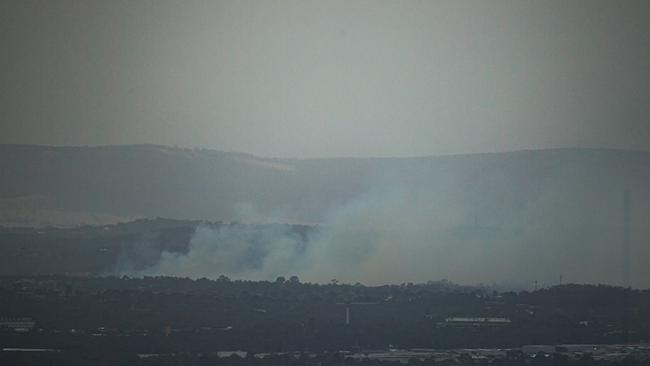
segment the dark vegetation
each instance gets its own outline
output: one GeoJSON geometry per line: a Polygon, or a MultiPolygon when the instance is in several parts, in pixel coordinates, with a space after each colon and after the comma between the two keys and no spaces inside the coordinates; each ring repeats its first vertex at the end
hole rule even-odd
{"type": "MultiPolygon", "coordinates": [[[[515,347],[530,344],[605,344],[650,340],[650,292],[606,286],[564,285],[531,292],[499,292],[455,285],[445,281],[422,284],[408,284],[372,287],[334,283],[323,285],[302,283],[295,277],[268,282],[234,281],[224,276],[216,280],[161,277],[134,278],[37,276],[37,277],[0,277],[0,314],[5,317],[32,317],[38,325],[32,330],[23,334],[7,330],[0,332],[0,343],[5,347],[49,348],[87,355],[99,352],[115,355],[154,354],[176,355],[170,364],[210,364],[203,354],[220,350],[245,350],[249,352],[321,352],[342,350],[383,349],[390,347],[412,348],[515,347]],[[498,326],[449,326],[444,319],[453,316],[505,317],[511,320],[511,324],[498,326]],[[351,306],[351,323],[345,325],[345,306],[351,306]],[[187,363],[175,363],[182,353],[189,353],[187,363]]],[[[258,361],[229,360],[213,361],[217,364],[271,364],[258,361]]]]}
{"type": "MultiPolygon", "coordinates": [[[[0,352],[0,365],[33,364],[236,365],[313,365],[390,364],[386,360],[350,358],[339,350],[358,353],[368,349],[409,348],[455,349],[468,347],[507,348],[531,344],[610,344],[650,340],[650,291],[607,286],[562,285],[531,292],[499,292],[494,287],[461,286],[445,281],[416,284],[409,283],[371,287],[360,284],[343,284],[333,279],[329,284],[304,283],[291,273],[272,281],[237,281],[224,276],[214,279],[195,279],[167,277],[131,278],[114,274],[120,265],[134,270],[146,268],[157,261],[163,251],[185,253],[197,225],[226,227],[232,224],[156,219],[106,226],[82,226],[68,229],[50,228],[1,228],[0,236],[0,318],[30,317],[36,322],[35,327],[27,332],[16,332],[8,328],[0,330],[0,345],[4,348],[48,348],[59,352],[0,352]],[[459,325],[446,322],[448,317],[496,317],[509,319],[510,323],[503,325],[459,325]],[[266,358],[225,356],[214,353],[223,350],[244,350],[252,354],[271,352],[266,358]],[[351,310],[350,324],[346,324],[346,306],[351,310]],[[142,358],[137,354],[152,354],[156,357],[142,358]]],[[[583,364],[617,364],[602,360],[546,354],[543,358],[519,357],[514,353],[489,362],[502,365],[583,364]]],[[[287,224],[283,229],[305,239],[313,227],[287,224]]],[[[457,357],[452,362],[481,364],[489,361],[457,357]]],[[[263,225],[246,225],[249,230],[265,229],[263,225]]],[[[410,363],[434,362],[423,358],[410,363]]]]}
{"type": "MultiPolygon", "coordinates": [[[[228,227],[233,224],[185,220],[154,219],[113,225],[29,228],[0,228],[0,317],[30,317],[37,325],[25,333],[0,328],[0,348],[48,348],[56,352],[0,352],[0,365],[168,364],[173,365],[384,365],[390,361],[351,358],[341,351],[360,352],[371,349],[406,348],[458,349],[467,347],[512,348],[530,344],[613,344],[650,341],[650,291],[607,286],[562,285],[531,292],[497,292],[494,288],[457,286],[446,281],[369,287],[359,284],[304,284],[290,272],[274,281],[236,281],[223,276],[214,280],[161,277],[128,278],[118,273],[145,269],[157,263],[163,252],[186,253],[196,226],[228,227]],[[506,317],[511,323],[496,325],[459,325],[446,322],[449,317],[506,317]],[[246,350],[250,356],[225,356],[214,353],[223,350],[246,350]],[[350,324],[346,324],[346,306],[351,306],[350,324]],[[273,353],[262,359],[252,354],[273,353]]],[[[2,145],[0,197],[5,222],[31,222],[23,198],[33,198],[55,212],[107,213],[121,217],[144,216],[233,218],[237,203],[251,202],[263,212],[286,211],[297,222],[318,222],[325,211],[369,191],[378,182],[388,186],[398,182],[408,187],[431,187],[454,194],[469,195],[467,204],[475,210],[474,221],[486,222],[507,201],[506,213],[536,198],[542,203],[558,186],[569,197],[580,197],[579,204],[567,215],[582,223],[591,212],[619,212],[618,194],[625,188],[634,192],[638,228],[646,222],[649,154],[617,151],[563,150],[435,158],[290,160],[265,159],[239,154],[149,146],[101,148],[56,148],[2,145]],[[592,205],[611,195],[612,207],[592,205]]],[[[646,361],[629,356],[613,361],[596,360],[587,354],[570,358],[561,352],[531,357],[513,351],[500,359],[480,360],[460,356],[436,364],[556,365],[633,364],[646,361]]],[[[314,226],[284,225],[283,231],[306,239],[314,226]]],[[[413,360],[409,364],[432,364],[433,359],[413,360]]],[[[262,225],[246,225],[251,231],[262,225]]]]}

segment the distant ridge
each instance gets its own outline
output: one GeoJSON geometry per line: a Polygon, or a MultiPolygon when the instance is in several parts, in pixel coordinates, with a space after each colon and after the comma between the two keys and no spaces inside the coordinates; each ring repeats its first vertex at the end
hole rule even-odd
{"type": "Polygon", "coordinates": [[[211,148],[199,147],[185,147],[151,143],[131,144],[101,145],[61,145],[27,144],[0,143],[0,148],[50,149],[61,150],[96,149],[103,149],[107,150],[118,149],[155,149],[180,152],[198,152],[210,154],[222,154],[269,160],[298,161],[336,160],[347,159],[371,160],[380,159],[398,160],[413,159],[422,159],[452,157],[460,157],[483,156],[532,153],[555,152],[605,152],[630,154],[650,154],[650,151],[630,149],[614,148],[570,147],[537,148],[489,152],[451,153],[424,155],[402,156],[352,156],[318,157],[299,158],[295,157],[275,157],[263,156],[251,153],[239,151],[230,151],[211,148]]]}
{"type": "Polygon", "coordinates": [[[235,271],[250,270],[250,278],[260,278],[270,273],[295,272],[306,278],[344,280],[380,283],[399,278],[412,279],[449,278],[466,283],[481,281],[538,281],[549,285],[562,278],[576,282],[620,284],[628,270],[631,285],[647,287],[650,228],[650,152],[596,149],[560,149],[430,157],[393,158],[267,159],[246,154],[150,145],[90,147],[49,147],[25,145],[0,145],[0,226],[13,227],[73,226],[88,223],[103,233],[102,225],[142,218],[164,217],[170,219],[249,223],[320,224],[311,237],[304,237],[305,247],[314,248],[306,255],[292,237],[282,234],[291,225],[271,225],[261,233],[200,227],[191,241],[188,254],[178,259],[161,260],[156,274],[207,276],[225,266],[235,271]],[[248,260],[251,253],[258,266],[252,269],[231,268],[230,264],[248,260]],[[629,266],[623,248],[625,222],[629,223],[629,266]],[[624,192],[630,192],[629,221],[624,220],[624,192]]]}
{"type": "Polygon", "coordinates": [[[191,149],[148,144],[138,145],[71,147],[0,144],[0,204],[0,223],[18,219],[28,224],[29,218],[44,212],[104,215],[114,221],[120,218],[159,217],[232,221],[248,215],[298,222],[321,222],[330,210],[373,190],[393,185],[440,188],[443,183],[457,188],[457,194],[471,195],[478,205],[497,205],[486,201],[497,194],[509,198],[510,204],[521,204],[548,189],[560,187],[565,194],[584,192],[586,188],[593,194],[614,194],[615,190],[632,189],[638,203],[647,197],[650,184],[650,152],[607,149],[569,149],[525,150],[512,152],[403,158],[336,158],[294,159],[264,158],[249,154],[205,149],[191,149]]]}

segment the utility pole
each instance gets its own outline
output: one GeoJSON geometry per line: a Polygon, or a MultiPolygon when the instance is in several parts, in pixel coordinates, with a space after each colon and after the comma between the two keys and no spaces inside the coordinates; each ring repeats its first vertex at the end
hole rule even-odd
{"type": "Polygon", "coordinates": [[[345,305],[346,309],[345,314],[345,325],[350,327],[351,323],[351,307],[353,306],[366,305],[378,305],[381,303],[377,302],[341,302],[335,304],[340,305],[345,305]]]}
{"type": "Polygon", "coordinates": [[[630,191],[625,189],[623,206],[624,212],[624,226],[623,249],[623,287],[629,287],[630,267],[630,216],[631,206],[630,191]]]}
{"type": "Polygon", "coordinates": [[[349,326],[350,324],[350,307],[349,303],[346,307],[346,318],[345,322],[346,326],[349,326]]]}
{"type": "Polygon", "coordinates": [[[624,213],[623,222],[624,225],[623,230],[623,287],[623,340],[625,343],[629,342],[629,295],[630,265],[630,230],[631,206],[630,191],[626,189],[624,193],[623,206],[624,213]]]}

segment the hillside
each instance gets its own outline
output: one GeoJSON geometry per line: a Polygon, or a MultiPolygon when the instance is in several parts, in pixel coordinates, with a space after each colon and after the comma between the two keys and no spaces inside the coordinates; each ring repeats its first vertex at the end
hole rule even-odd
{"type": "Polygon", "coordinates": [[[482,222],[484,213],[498,207],[500,215],[511,209],[528,205],[553,195],[561,198],[557,203],[561,205],[571,199],[570,207],[557,207],[577,211],[588,216],[594,213],[592,209],[604,205],[614,207],[619,203],[624,189],[632,190],[635,209],[646,210],[648,206],[650,175],[650,153],[606,150],[548,150],[490,154],[411,158],[353,158],[296,160],[260,158],[248,155],[207,150],[191,150],[149,145],[96,147],[54,147],[19,145],[0,145],[0,196],[4,222],[19,218],[28,223],[29,217],[48,210],[64,213],[94,214],[98,220],[147,216],[185,219],[232,220],[270,219],[305,222],[322,222],[330,211],[366,193],[398,187],[455,195],[474,206],[476,219],[482,222]]]}
{"type": "Polygon", "coordinates": [[[267,279],[295,273],[308,280],[327,281],[334,277],[349,282],[379,283],[447,278],[460,283],[505,282],[555,284],[561,276],[573,282],[624,284],[627,271],[631,285],[650,287],[648,268],[650,232],[650,153],[608,150],[550,150],[418,158],[265,159],[238,153],[181,149],[158,146],[60,147],[0,145],[0,194],[3,226],[43,226],[57,223],[53,216],[66,215],[67,224],[79,223],[104,224],[140,217],[164,217],[174,219],[253,223],[319,223],[320,229],[299,241],[283,229],[266,229],[259,234],[247,230],[201,227],[192,234],[187,255],[163,255],[146,273],[215,278],[223,273],[238,278],[267,279]],[[624,250],[624,191],[630,194],[630,246],[624,250]],[[265,245],[252,244],[261,234],[265,245]]]}

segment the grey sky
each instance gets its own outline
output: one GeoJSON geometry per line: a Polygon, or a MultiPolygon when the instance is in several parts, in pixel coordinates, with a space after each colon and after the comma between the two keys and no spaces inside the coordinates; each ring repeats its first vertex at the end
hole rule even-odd
{"type": "Polygon", "coordinates": [[[495,151],[556,147],[605,147],[649,150],[650,142],[650,1],[549,0],[485,1],[127,1],[0,0],[0,143],[25,143],[73,145],[152,143],[242,151],[265,156],[300,157],[364,156],[402,156],[495,151]]]}

